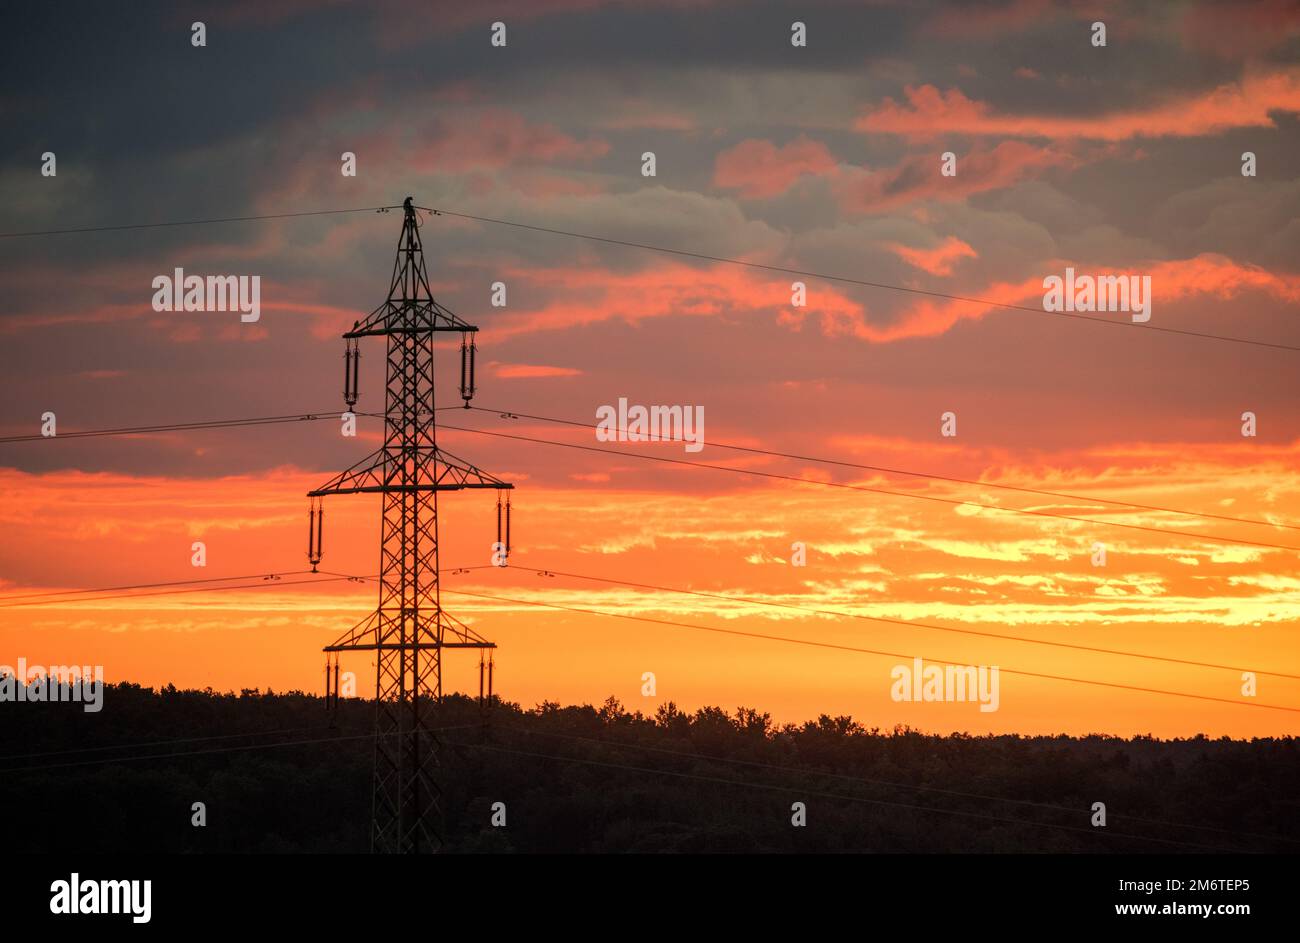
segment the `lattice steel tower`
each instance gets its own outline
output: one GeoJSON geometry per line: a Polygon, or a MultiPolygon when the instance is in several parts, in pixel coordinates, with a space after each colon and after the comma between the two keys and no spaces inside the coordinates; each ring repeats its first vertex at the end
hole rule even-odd
{"type": "MultiPolygon", "coordinates": [[[[467,408],[474,391],[474,327],[433,300],[427,277],[416,210],[409,196],[403,204],[404,218],[388,299],[345,335],[345,399],[350,411],[357,400],[358,338],[373,336],[387,337],[387,372],[384,446],[313,492],[309,554],[313,567],[320,559],[321,497],[337,494],[380,493],[383,497],[378,609],[324,650],[328,655],[345,651],[376,652],[376,728],[371,850],[377,852],[436,852],[441,840],[436,774],[440,744],[430,728],[430,711],[442,697],[442,656],[445,649],[492,649],[496,646],[445,612],[440,605],[438,542],[438,492],[468,489],[498,489],[498,494],[514,487],[439,449],[436,443],[434,380],[434,337],[437,332],[461,332],[461,394],[467,408]]],[[[337,697],[337,653],[333,680],[337,697]]]]}

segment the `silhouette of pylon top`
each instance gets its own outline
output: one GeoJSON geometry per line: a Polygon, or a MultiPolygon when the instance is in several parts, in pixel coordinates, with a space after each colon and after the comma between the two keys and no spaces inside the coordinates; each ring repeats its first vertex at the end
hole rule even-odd
{"type": "MultiPolygon", "coordinates": [[[[510,490],[514,486],[437,447],[431,438],[421,435],[398,450],[389,442],[308,494],[311,498],[333,494],[382,493],[476,489],[510,490]],[[399,463],[413,460],[416,467],[411,475],[393,474],[399,463]]],[[[416,209],[410,196],[404,201],[404,223],[397,250],[389,296],[381,305],[342,337],[349,339],[377,335],[416,335],[439,331],[475,332],[479,330],[436,302],[429,287],[416,209]]],[[[415,410],[422,423],[433,418],[427,407],[415,410]]],[[[391,423],[396,417],[385,416],[391,423]]]]}
{"type": "Polygon", "coordinates": [[[352,338],[399,333],[423,333],[433,331],[477,332],[478,328],[466,322],[433,299],[428,280],[416,211],[409,196],[404,203],[405,217],[388,298],[363,320],[357,322],[344,338],[352,338]]]}

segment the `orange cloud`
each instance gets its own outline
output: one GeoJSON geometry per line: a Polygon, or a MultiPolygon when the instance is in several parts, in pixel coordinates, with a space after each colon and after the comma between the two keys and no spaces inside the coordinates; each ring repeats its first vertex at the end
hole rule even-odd
{"type": "Polygon", "coordinates": [[[1220,255],[1206,253],[1187,260],[1173,260],[1153,264],[1149,267],[1155,300],[1174,300],[1197,294],[1214,296],[1226,300],[1246,291],[1261,291],[1293,303],[1300,302],[1300,276],[1273,273],[1254,265],[1241,264],[1220,255]]]}
{"type": "MultiPolygon", "coordinates": [[[[904,311],[902,315],[890,323],[878,325],[868,321],[864,310],[845,315],[838,313],[823,314],[822,322],[823,330],[830,335],[848,334],[874,343],[884,343],[911,338],[941,335],[962,319],[979,319],[995,309],[968,302],[943,299],[937,300],[923,299],[904,311]]],[[[1001,282],[989,285],[978,291],[979,297],[996,305],[1024,304],[1042,295],[1041,279],[1034,277],[1019,283],[1001,282]]]]}
{"type": "Polygon", "coordinates": [[[742,196],[748,198],[763,198],[775,196],[785,191],[802,175],[828,173],[836,168],[836,160],[825,146],[802,135],[780,148],[768,140],[748,139],[719,154],[715,161],[714,184],[721,187],[740,190],[742,196]]]}
{"type": "Polygon", "coordinates": [[[513,364],[491,364],[494,374],[499,378],[537,378],[568,377],[581,375],[583,371],[575,369],[543,365],[513,364]]]}
{"type": "MultiPolygon", "coordinates": [[[[705,269],[673,263],[629,273],[619,273],[587,267],[518,270],[506,274],[540,285],[562,289],[564,294],[540,308],[510,314],[486,332],[493,344],[508,337],[540,331],[569,329],[618,319],[633,324],[648,318],[675,316],[723,317],[742,312],[763,312],[775,316],[790,312],[790,280],[759,279],[753,273],[734,266],[720,265],[705,269]]],[[[862,315],[862,307],[829,287],[818,287],[815,308],[820,313],[849,318],[862,315]]]]}
{"type": "MultiPolygon", "coordinates": [[[[1203,254],[1190,259],[1150,262],[1133,266],[1131,272],[1151,275],[1153,303],[1157,311],[1169,302],[1197,295],[1228,299],[1249,291],[1259,291],[1291,303],[1300,302],[1300,277],[1274,274],[1256,266],[1241,264],[1220,255],[1203,254]]],[[[965,301],[927,298],[917,302],[889,324],[875,325],[867,320],[865,310],[824,312],[823,329],[830,334],[849,334],[873,342],[887,342],[916,337],[940,335],[963,319],[979,319],[996,309],[965,301]]],[[[1036,276],[1020,282],[1000,282],[969,291],[970,295],[1000,305],[1041,305],[1043,294],[1042,277],[1036,276]]],[[[1059,260],[1044,266],[1044,274],[1059,274],[1067,263],[1059,260]]]]}
{"type": "Polygon", "coordinates": [[[1057,150],[1039,147],[1020,141],[1005,141],[990,150],[976,148],[957,157],[957,176],[943,177],[938,154],[908,157],[896,166],[875,172],[858,171],[844,176],[837,184],[838,194],[845,209],[861,212],[877,212],[929,199],[958,200],[973,194],[1003,188],[1051,167],[1075,166],[1081,159],[1057,150]]]}
{"type": "Polygon", "coordinates": [[[934,275],[943,276],[949,275],[957,261],[962,258],[977,258],[978,254],[970,245],[959,239],[950,236],[938,245],[929,249],[914,248],[895,243],[888,244],[886,248],[914,267],[934,275]]]}
{"type": "MultiPolygon", "coordinates": [[[[868,308],[830,286],[819,284],[807,308],[791,309],[789,279],[771,280],[733,266],[719,265],[706,269],[680,264],[669,264],[630,273],[619,273],[583,266],[567,269],[516,270],[506,274],[538,285],[563,289],[561,294],[540,308],[512,313],[491,328],[486,343],[541,331],[566,330],[618,319],[633,324],[650,317],[689,316],[720,318],[749,313],[772,316],[778,322],[798,329],[809,315],[817,317],[827,335],[851,335],[877,344],[942,334],[961,320],[982,318],[994,308],[967,301],[922,298],[885,323],[872,323],[868,308]]],[[[1189,259],[1139,263],[1126,271],[1151,275],[1156,317],[1168,302],[1197,295],[1226,299],[1255,290],[1288,302],[1300,302],[1300,276],[1280,275],[1218,255],[1204,254],[1189,259]]],[[[960,294],[1000,304],[1042,306],[1044,276],[1062,273],[1067,263],[1086,273],[1086,262],[1046,259],[1040,273],[1018,282],[1000,282],[960,289],[960,294]]],[[[975,251],[954,238],[933,250],[913,250],[919,269],[931,264],[939,275],[945,264],[975,251]]]]}
{"type": "Polygon", "coordinates": [[[887,97],[882,104],[862,115],[855,124],[859,130],[902,135],[920,141],[946,134],[994,135],[1059,139],[1085,138],[1112,141],[1141,137],[1196,137],[1244,127],[1277,127],[1270,114],[1274,111],[1300,112],[1300,69],[1250,74],[1236,82],[1153,106],[1080,117],[1005,114],[996,112],[989,104],[967,98],[958,88],[942,92],[933,85],[905,87],[906,105],[887,97]]]}

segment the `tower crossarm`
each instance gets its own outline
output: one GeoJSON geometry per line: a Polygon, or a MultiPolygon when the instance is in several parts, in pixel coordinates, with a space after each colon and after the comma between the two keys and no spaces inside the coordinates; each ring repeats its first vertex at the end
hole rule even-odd
{"type": "Polygon", "coordinates": [[[449,332],[474,333],[478,331],[477,326],[470,324],[433,299],[429,298],[421,300],[388,300],[383,303],[363,320],[356,323],[352,329],[341,336],[346,339],[408,333],[449,332]]]}
{"type": "MultiPolygon", "coordinates": [[[[436,618],[436,632],[432,626],[420,634],[429,641],[407,642],[409,646],[424,649],[447,648],[497,648],[496,644],[485,639],[471,628],[444,610],[439,609],[436,615],[421,613],[421,618],[433,623],[436,618]]],[[[377,629],[381,622],[379,613],[372,613],[322,650],[329,652],[356,650],[398,650],[400,645],[392,643],[381,643],[377,641],[377,629]]]]}
{"type": "Polygon", "coordinates": [[[350,468],[337,475],[322,486],[308,493],[309,498],[329,495],[363,493],[392,493],[480,489],[513,490],[513,484],[504,481],[431,445],[419,450],[423,466],[421,480],[414,482],[402,481],[402,476],[394,471],[399,459],[392,456],[388,450],[381,448],[350,468]]]}

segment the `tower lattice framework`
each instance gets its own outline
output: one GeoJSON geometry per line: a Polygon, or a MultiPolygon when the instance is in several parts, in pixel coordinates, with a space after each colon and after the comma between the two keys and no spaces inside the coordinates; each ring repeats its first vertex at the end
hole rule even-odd
{"type": "Polygon", "coordinates": [[[431,726],[431,712],[442,696],[442,657],[447,649],[495,649],[493,644],[441,609],[439,584],[438,493],[470,489],[510,490],[513,486],[439,449],[436,443],[434,341],[437,332],[461,332],[462,370],[461,395],[467,403],[473,394],[474,327],[434,301],[428,282],[416,208],[408,196],[404,204],[403,226],[387,300],[345,335],[345,397],[350,411],[357,399],[358,339],[373,336],[387,337],[384,442],[381,448],[311,493],[313,509],[309,554],[314,565],[320,557],[319,500],[328,495],[370,493],[382,494],[379,600],[375,611],[324,650],[328,653],[371,650],[376,660],[376,718],[372,820],[372,852],[435,852],[442,841],[438,783],[439,741],[431,726]]]}

